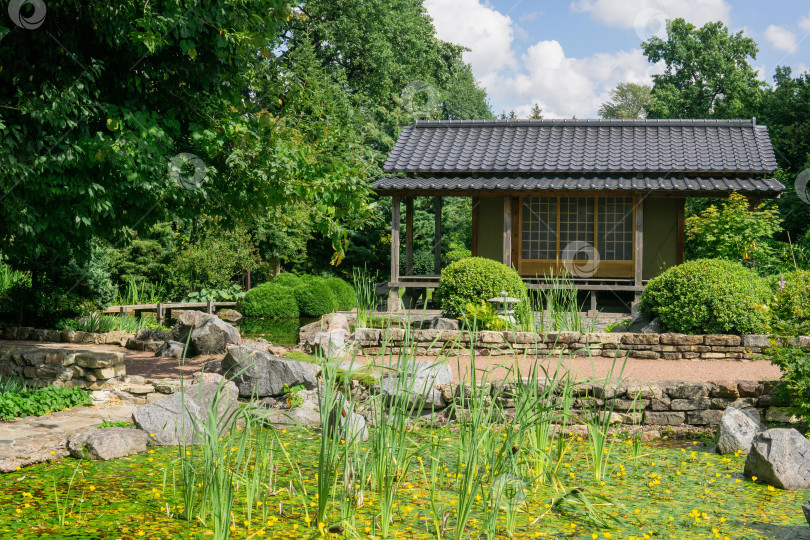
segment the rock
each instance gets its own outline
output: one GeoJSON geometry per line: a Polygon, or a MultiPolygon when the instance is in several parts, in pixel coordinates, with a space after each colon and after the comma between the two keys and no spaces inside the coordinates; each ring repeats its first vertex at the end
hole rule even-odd
{"type": "Polygon", "coordinates": [[[610,333],[625,333],[629,332],[629,330],[626,326],[622,325],[616,325],[611,329],[610,333]]]}
{"type": "Polygon", "coordinates": [[[659,317],[650,318],[640,312],[633,315],[632,319],[627,328],[630,333],[655,334],[659,334],[663,332],[663,327],[659,317]]]}
{"type": "Polygon", "coordinates": [[[308,324],[303,326],[299,330],[298,339],[298,343],[302,346],[307,343],[309,337],[313,334],[325,330],[322,321],[319,320],[308,324]]]}
{"type": "Polygon", "coordinates": [[[369,437],[365,419],[362,415],[354,412],[352,405],[345,397],[342,393],[338,392],[336,396],[335,406],[329,417],[329,423],[330,429],[334,428],[336,421],[341,433],[341,438],[348,442],[366,441],[369,437]]]}
{"type": "Polygon", "coordinates": [[[145,451],[149,437],[145,432],[137,429],[114,427],[96,429],[72,435],[68,438],[67,446],[71,456],[81,459],[86,458],[93,460],[106,460],[124,457],[145,451]]]}
{"type": "Polygon", "coordinates": [[[151,329],[145,328],[138,331],[135,335],[135,341],[165,341],[171,339],[171,331],[164,330],[158,329],[151,329]]]}
{"type": "Polygon", "coordinates": [[[386,374],[380,382],[380,392],[389,402],[399,397],[403,398],[407,397],[409,406],[414,407],[423,401],[422,409],[440,409],[447,405],[438,386],[453,383],[453,378],[449,366],[445,363],[428,362],[409,362],[401,364],[391,373],[386,374]]]}
{"type": "Polygon", "coordinates": [[[263,338],[259,338],[243,339],[242,345],[248,347],[278,356],[282,356],[288,352],[292,348],[279,345],[276,345],[263,338]]]}
{"type": "Polygon", "coordinates": [[[321,427],[320,415],[318,407],[317,399],[314,392],[298,392],[304,398],[303,405],[289,409],[277,409],[264,404],[251,407],[248,411],[249,414],[266,425],[277,427],[304,426],[317,427],[321,427]]]}
{"type": "Polygon", "coordinates": [[[184,357],[185,344],[178,341],[166,340],[155,353],[155,357],[160,357],[180,359],[184,357]]]}
{"type": "Polygon", "coordinates": [[[414,328],[423,329],[448,330],[461,330],[461,325],[459,319],[446,318],[439,316],[432,316],[419,320],[415,321],[411,324],[414,328]]]}
{"type": "Polygon", "coordinates": [[[202,371],[205,373],[212,373],[222,375],[224,375],[224,371],[222,367],[222,361],[216,360],[212,360],[207,362],[203,366],[202,371]]]}
{"type": "Polygon", "coordinates": [[[744,468],[744,473],[746,477],[756,476],[760,481],[778,488],[790,490],[810,489],[810,442],[795,429],[787,429],[777,428],[764,431],[754,437],[744,468]]]}
{"type": "Polygon", "coordinates": [[[242,318],[242,314],[237,311],[233,309],[227,309],[217,313],[217,316],[221,319],[226,321],[235,322],[242,318]]]}
{"type": "Polygon", "coordinates": [[[351,331],[347,317],[341,313],[330,313],[323,317],[322,322],[325,331],[330,332],[337,330],[344,330],[349,335],[351,331]]]}
{"type": "Polygon", "coordinates": [[[748,408],[741,409],[730,407],[723,411],[717,437],[717,452],[721,454],[729,454],[738,452],[749,453],[754,437],[767,429],[760,421],[759,413],[756,409],[748,408]]]}
{"type": "Polygon", "coordinates": [[[230,346],[221,366],[228,377],[236,384],[241,397],[250,397],[281,396],[284,392],[284,386],[292,387],[299,384],[310,390],[316,387],[317,381],[312,371],[305,369],[300,362],[283,358],[242,346],[230,346]]]}
{"type": "Polygon", "coordinates": [[[198,311],[185,311],[178,319],[172,331],[172,340],[186,343],[190,336],[189,350],[186,354],[191,356],[217,354],[225,353],[228,345],[240,345],[241,337],[238,331],[231,325],[212,315],[198,311]]]}
{"type": "Polygon", "coordinates": [[[810,502],[807,502],[802,506],[803,512],[808,523],[810,526],[810,502]]]}
{"type": "Polygon", "coordinates": [[[205,382],[185,387],[184,392],[172,394],[156,402],[136,407],[132,417],[135,425],[150,436],[149,443],[156,445],[177,445],[182,441],[186,444],[198,444],[202,437],[205,425],[211,413],[216,416],[220,432],[229,429],[237,409],[237,401],[238,390],[232,382],[225,382],[223,378],[214,374],[206,374],[205,382]]]}
{"type": "Polygon", "coordinates": [[[329,357],[333,358],[342,355],[346,350],[346,340],[349,334],[346,330],[341,329],[338,329],[326,332],[316,332],[308,336],[306,343],[305,351],[311,354],[319,354],[325,357],[329,357]]]}

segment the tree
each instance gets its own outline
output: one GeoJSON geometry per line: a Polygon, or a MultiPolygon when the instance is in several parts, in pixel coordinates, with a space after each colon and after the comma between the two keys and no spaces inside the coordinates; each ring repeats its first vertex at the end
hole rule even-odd
{"type": "Polygon", "coordinates": [[[542,119],[542,110],[539,105],[540,104],[535,103],[530,111],[530,112],[527,118],[530,119],[542,119]]]}
{"type": "Polygon", "coordinates": [[[598,111],[599,116],[603,118],[630,119],[641,119],[646,118],[648,110],[652,102],[651,92],[652,88],[650,86],[629,82],[624,83],[619,83],[615,89],[611,90],[610,95],[610,101],[602,104],[598,111]]]}
{"type": "Polygon", "coordinates": [[[751,117],[756,111],[763,94],[764,83],[758,79],[748,60],[755,60],[758,50],[755,40],[743,36],[743,32],[730,33],[722,22],[711,22],[698,29],[682,19],[667,21],[667,41],[655,36],[642,44],[642,50],[651,63],[663,61],[665,65],[665,73],[653,75],[654,85],[652,91],[653,100],[648,111],[649,118],[732,118],[751,117]]]}

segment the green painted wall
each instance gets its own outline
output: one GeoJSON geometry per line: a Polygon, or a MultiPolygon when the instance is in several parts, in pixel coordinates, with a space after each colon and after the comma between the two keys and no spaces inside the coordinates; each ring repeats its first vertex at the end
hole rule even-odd
{"type": "Polygon", "coordinates": [[[479,200],[478,215],[478,256],[488,258],[502,262],[503,252],[503,224],[504,220],[503,216],[504,206],[503,198],[499,197],[481,197],[479,200]]]}
{"type": "Polygon", "coordinates": [[[644,200],[643,221],[643,262],[642,273],[644,279],[649,279],[661,273],[664,269],[677,264],[677,248],[678,236],[677,223],[680,200],[672,198],[657,198],[649,197],[644,200]]]}

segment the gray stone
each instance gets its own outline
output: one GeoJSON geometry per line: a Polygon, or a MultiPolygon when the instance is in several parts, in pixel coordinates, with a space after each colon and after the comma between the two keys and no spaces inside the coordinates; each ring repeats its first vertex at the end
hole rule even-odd
{"type": "Polygon", "coordinates": [[[421,403],[423,409],[440,409],[447,405],[438,386],[453,383],[453,378],[450,369],[446,363],[424,362],[404,362],[391,372],[385,374],[380,382],[380,393],[389,401],[396,399],[407,399],[409,407],[417,407],[421,403]]]}
{"type": "Polygon", "coordinates": [[[659,334],[663,332],[663,327],[660,318],[658,317],[651,318],[639,312],[633,315],[632,319],[627,328],[630,333],[659,334]]]}
{"type": "Polygon", "coordinates": [[[242,346],[230,346],[221,366],[228,377],[236,384],[241,397],[252,397],[279,396],[284,394],[284,386],[292,387],[298,385],[302,385],[308,390],[316,387],[317,381],[312,371],[304,368],[301,362],[280,357],[242,346]]]}
{"type": "Polygon", "coordinates": [[[185,343],[190,339],[188,354],[193,356],[225,353],[228,345],[240,345],[241,337],[236,328],[213,315],[198,311],[185,311],[178,319],[172,331],[172,340],[185,343]]]}
{"type": "Polygon", "coordinates": [[[714,387],[711,383],[699,382],[692,382],[688,383],[681,383],[666,387],[666,392],[670,398],[677,399],[690,399],[704,397],[708,397],[714,387]]]}
{"type": "Polygon", "coordinates": [[[322,320],[324,325],[324,330],[330,332],[337,330],[345,330],[346,334],[351,334],[350,326],[347,317],[342,313],[332,313],[324,316],[322,320]]]}
{"type": "MultiPolygon", "coordinates": [[[[261,404],[252,407],[248,409],[248,413],[255,419],[266,425],[277,427],[284,427],[307,426],[319,428],[321,425],[320,415],[317,400],[312,397],[304,397],[304,401],[301,406],[296,407],[289,409],[280,409],[261,404]]],[[[304,392],[299,392],[299,395],[304,394],[304,392]]]]}
{"type": "Polygon", "coordinates": [[[210,381],[217,377],[217,382],[202,382],[185,387],[184,391],[169,395],[159,401],[137,407],[132,416],[135,425],[150,436],[149,443],[156,445],[176,445],[183,441],[187,444],[198,444],[204,433],[204,428],[211,414],[215,415],[220,433],[230,428],[237,411],[237,400],[238,390],[232,382],[226,382],[222,377],[215,374],[207,374],[210,381]]]}
{"type": "Polygon", "coordinates": [[[329,358],[334,358],[343,354],[346,350],[346,340],[348,336],[348,331],[341,329],[337,329],[326,332],[316,332],[309,335],[306,342],[305,351],[311,354],[319,354],[324,357],[329,358]]]}
{"type": "Polygon", "coordinates": [[[180,341],[166,340],[155,353],[155,357],[162,357],[179,359],[183,358],[185,347],[185,343],[179,342],[180,341]]]}
{"type": "Polygon", "coordinates": [[[662,411],[658,412],[652,411],[644,411],[644,423],[648,425],[679,425],[684,423],[686,419],[686,416],[684,412],[678,412],[662,411]]]}
{"type": "Polygon", "coordinates": [[[237,311],[233,309],[227,309],[217,313],[217,316],[221,319],[226,321],[235,322],[242,318],[242,314],[237,311]]]}
{"type": "Polygon", "coordinates": [[[86,458],[93,460],[106,460],[124,457],[145,451],[149,437],[146,433],[138,429],[114,427],[96,429],[72,435],[68,438],[67,447],[72,457],[81,459],[86,458]]]}
{"type": "Polygon", "coordinates": [[[742,409],[730,407],[723,412],[717,437],[717,452],[721,454],[729,454],[738,452],[748,453],[755,436],[767,428],[760,421],[759,414],[755,409],[747,408],[742,409]]]}
{"type": "Polygon", "coordinates": [[[807,502],[803,504],[802,509],[805,516],[806,520],[810,526],[810,502],[807,502]]]}
{"type": "Polygon", "coordinates": [[[449,330],[460,330],[461,328],[460,322],[458,319],[446,318],[436,315],[412,322],[413,328],[422,329],[449,330]]]}
{"type": "Polygon", "coordinates": [[[773,422],[785,424],[796,424],[801,422],[801,417],[793,413],[791,409],[783,407],[772,407],[767,410],[766,419],[769,422],[773,422]]]}
{"type": "Polygon", "coordinates": [[[744,473],[746,477],[756,476],[760,481],[778,488],[790,490],[810,489],[810,442],[795,429],[784,429],[778,428],[764,431],[754,437],[745,465],[744,473]]]}
{"type": "Polygon", "coordinates": [[[696,410],[707,409],[711,407],[711,399],[704,397],[699,398],[685,399],[672,399],[670,405],[671,410],[676,411],[692,411],[696,410]]]}
{"type": "Polygon", "coordinates": [[[135,335],[135,341],[165,341],[171,339],[172,331],[159,329],[151,329],[145,328],[138,331],[135,335]]]}
{"type": "Polygon", "coordinates": [[[75,355],[76,364],[83,368],[107,368],[123,364],[124,358],[124,353],[114,352],[92,351],[83,351],[75,355]]]}
{"type": "Polygon", "coordinates": [[[366,427],[366,422],[364,417],[354,411],[352,405],[345,397],[342,393],[338,392],[336,396],[335,406],[329,417],[329,423],[330,429],[334,429],[336,422],[341,433],[341,438],[348,442],[366,441],[369,437],[368,429],[366,427]]]}

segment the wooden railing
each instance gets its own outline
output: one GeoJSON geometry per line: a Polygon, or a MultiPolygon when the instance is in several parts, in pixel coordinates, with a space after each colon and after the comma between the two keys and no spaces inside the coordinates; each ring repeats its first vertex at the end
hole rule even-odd
{"type": "Polygon", "coordinates": [[[202,310],[212,315],[217,308],[235,308],[238,302],[174,302],[151,304],[138,304],[132,305],[110,306],[101,313],[106,314],[119,314],[126,317],[130,312],[134,313],[136,317],[140,317],[144,312],[155,312],[158,324],[171,317],[171,311],[176,309],[193,310],[202,310]]]}

